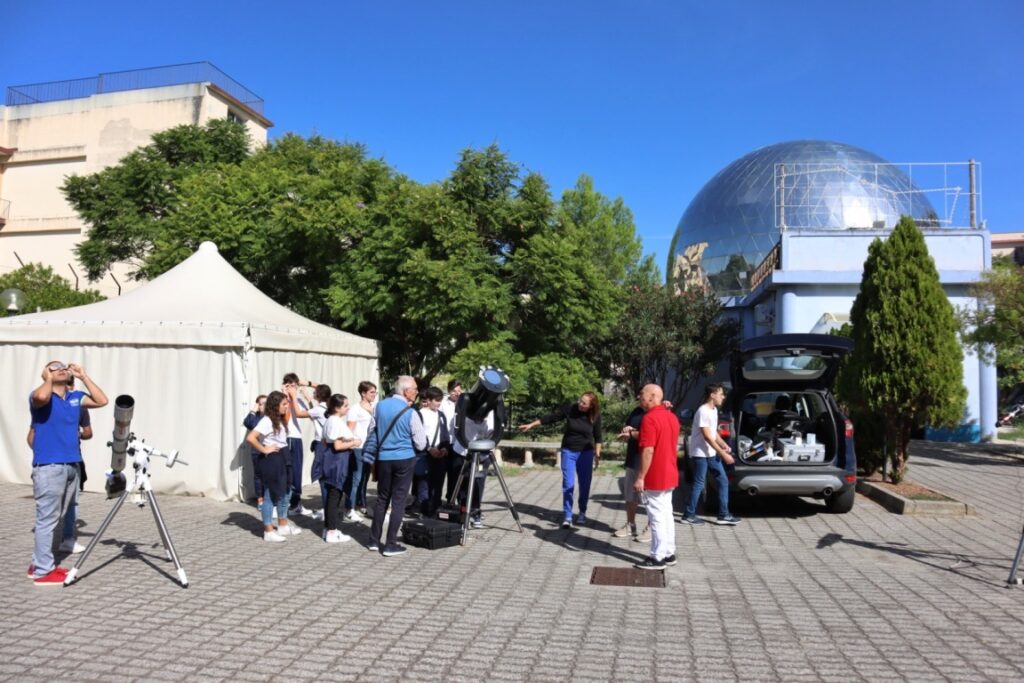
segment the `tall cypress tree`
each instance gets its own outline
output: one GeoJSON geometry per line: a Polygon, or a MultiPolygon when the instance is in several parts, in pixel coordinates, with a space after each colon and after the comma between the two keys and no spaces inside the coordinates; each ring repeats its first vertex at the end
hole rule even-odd
{"type": "Polygon", "coordinates": [[[960,423],[965,409],[966,391],[963,382],[963,353],[957,337],[957,323],[954,310],[942,288],[933,259],[929,256],[923,236],[911,217],[903,216],[886,241],[875,240],[869,249],[859,293],[850,312],[855,348],[850,359],[844,390],[853,392],[852,401],[884,421],[884,441],[891,458],[891,480],[898,483],[905,475],[911,431],[926,425],[955,427],[960,423]]]}

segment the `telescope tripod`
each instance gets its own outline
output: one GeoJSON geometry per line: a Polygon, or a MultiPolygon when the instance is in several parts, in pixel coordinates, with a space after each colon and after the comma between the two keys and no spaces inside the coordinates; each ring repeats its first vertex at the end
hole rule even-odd
{"type": "Polygon", "coordinates": [[[1022,529],[1021,537],[1017,549],[1015,557],[1013,561],[1007,583],[1009,586],[1020,585],[1024,582],[1021,578],[1017,576],[1017,572],[1024,554],[1024,529],[1022,529]]]}
{"type": "Polygon", "coordinates": [[[188,588],[188,578],[175,550],[169,531],[161,513],[150,481],[149,460],[151,455],[167,458],[169,468],[176,462],[188,464],[177,459],[177,451],[173,451],[170,455],[166,455],[140,441],[132,439],[127,452],[133,456],[134,480],[132,486],[125,488],[99,527],[83,553],[74,566],[68,573],[63,586],[69,586],[76,580],[79,571],[128,497],[134,493],[145,498],[137,503],[141,508],[148,502],[168,559],[175,564],[178,580],[183,588],[188,588]]]}
{"type": "Polygon", "coordinates": [[[482,467],[479,477],[486,477],[488,469],[492,467],[497,477],[510,510],[519,532],[523,532],[518,513],[500,469],[495,463],[492,454],[495,442],[471,442],[454,487],[452,495],[448,502],[452,504],[459,495],[463,481],[467,480],[467,489],[465,511],[462,521],[462,528],[460,544],[465,546],[467,538],[473,507],[474,483],[478,470],[482,467]],[[474,448],[475,444],[479,444],[478,448],[474,448]]]}

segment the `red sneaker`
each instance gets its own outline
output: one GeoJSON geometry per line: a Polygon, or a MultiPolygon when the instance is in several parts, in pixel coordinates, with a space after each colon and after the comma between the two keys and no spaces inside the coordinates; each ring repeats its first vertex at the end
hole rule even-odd
{"type": "Polygon", "coordinates": [[[30,563],[29,568],[28,566],[27,576],[30,580],[35,578],[35,565],[30,563]]]}
{"type": "Polygon", "coordinates": [[[58,566],[46,575],[35,579],[33,584],[41,586],[62,586],[67,575],[67,570],[58,566]]]}

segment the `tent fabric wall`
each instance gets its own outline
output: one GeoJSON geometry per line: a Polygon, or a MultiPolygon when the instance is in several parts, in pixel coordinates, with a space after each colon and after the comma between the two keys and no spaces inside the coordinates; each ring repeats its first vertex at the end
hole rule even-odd
{"type": "MultiPolygon", "coordinates": [[[[353,396],[359,380],[378,381],[378,342],[310,321],[267,297],[230,266],[213,243],[204,242],[192,256],[154,280],[125,295],[84,306],[0,319],[0,361],[8,372],[0,392],[0,479],[21,483],[31,482],[31,456],[25,440],[29,425],[28,395],[41,381],[41,370],[50,359],[81,363],[111,400],[125,392],[137,399],[132,430],[160,450],[179,450],[189,465],[166,470],[157,461],[152,482],[157,491],[210,496],[223,500],[245,496],[245,471],[252,468],[241,422],[257,395],[278,388],[286,371],[329,384],[353,396]]],[[[113,429],[113,406],[93,411],[94,439],[82,445],[90,477],[87,490],[101,491],[110,456],[106,443],[113,429]]]]}
{"type": "Polygon", "coordinates": [[[162,451],[178,450],[188,466],[165,467],[163,459],[154,459],[152,481],[155,491],[209,496],[225,500],[237,494],[231,456],[236,448],[245,399],[241,353],[224,349],[167,347],[22,345],[0,344],[0,364],[10,370],[0,391],[0,450],[0,479],[23,484],[31,484],[31,452],[25,440],[30,423],[29,393],[41,383],[41,369],[51,360],[80,363],[111,401],[106,407],[90,411],[94,437],[81,445],[89,477],[85,490],[103,491],[105,471],[110,468],[110,450],[106,445],[113,431],[113,400],[119,394],[130,394],[136,401],[131,431],[162,451]]]}

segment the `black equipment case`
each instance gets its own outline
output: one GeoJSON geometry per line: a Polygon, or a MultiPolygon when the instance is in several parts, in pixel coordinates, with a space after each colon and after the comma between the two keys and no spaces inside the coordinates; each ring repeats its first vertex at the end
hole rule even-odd
{"type": "Polygon", "coordinates": [[[459,545],[461,540],[462,529],[460,525],[437,519],[406,520],[402,526],[403,539],[407,544],[432,550],[459,545]]]}

